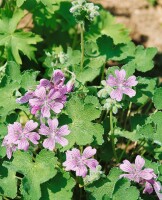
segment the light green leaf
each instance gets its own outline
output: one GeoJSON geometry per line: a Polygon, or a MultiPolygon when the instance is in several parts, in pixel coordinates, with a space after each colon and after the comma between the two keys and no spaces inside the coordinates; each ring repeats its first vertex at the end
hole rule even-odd
{"type": "Polygon", "coordinates": [[[74,96],[68,101],[66,109],[68,115],[71,119],[73,121],[69,125],[71,133],[67,136],[69,143],[65,148],[68,149],[74,145],[75,143],[79,145],[84,145],[92,143],[95,140],[100,146],[103,142],[103,140],[102,135],[104,131],[102,126],[99,124],[93,122],[91,122],[97,118],[99,118],[101,111],[94,106],[94,105],[89,103],[87,104],[83,104],[83,102],[76,96],[74,96]]]}
{"type": "Polygon", "coordinates": [[[15,91],[19,89],[20,88],[20,84],[16,82],[11,82],[13,83],[7,83],[6,87],[0,88],[0,94],[1,98],[0,105],[0,113],[1,121],[3,122],[6,118],[6,117],[8,114],[16,109],[25,110],[29,110],[26,107],[17,103],[16,102],[16,97],[14,95],[15,91]]]}
{"type": "Polygon", "coordinates": [[[12,162],[5,162],[4,165],[5,166],[10,170],[12,169],[16,172],[22,173],[24,176],[21,183],[21,192],[24,197],[24,199],[29,199],[36,200],[40,199],[41,195],[41,193],[40,184],[41,184],[47,181],[52,178],[56,175],[57,171],[55,168],[57,161],[56,157],[54,157],[54,153],[46,150],[42,150],[37,156],[35,160],[35,162],[33,162],[32,157],[29,153],[25,152],[18,151],[14,154],[14,158],[12,162]]]}
{"type": "Polygon", "coordinates": [[[66,173],[59,173],[53,178],[49,181],[43,184],[42,184],[41,188],[42,192],[42,196],[40,200],[45,200],[43,199],[50,200],[54,199],[58,200],[61,200],[66,198],[66,200],[71,200],[73,195],[72,190],[75,185],[75,180],[71,177],[70,177],[69,173],[65,172],[66,173]]]}
{"type": "Polygon", "coordinates": [[[137,188],[133,186],[130,186],[130,181],[129,181],[125,179],[120,179],[116,184],[115,189],[113,195],[113,200],[124,200],[122,199],[127,200],[138,200],[139,196],[139,192],[137,188]]]}
{"type": "Polygon", "coordinates": [[[0,33],[0,46],[4,46],[8,52],[8,59],[13,56],[14,59],[17,63],[22,64],[21,58],[19,54],[21,52],[29,58],[35,60],[34,53],[34,52],[36,49],[33,45],[37,44],[39,42],[43,40],[38,35],[34,35],[34,34],[30,32],[16,31],[16,29],[17,25],[25,13],[23,11],[19,10],[13,14],[12,18],[10,18],[3,16],[1,20],[0,18],[0,28],[1,26],[0,33]]]}
{"type": "Polygon", "coordinates": [[[98,17],[94,23],[94,24],[91,25],[90,30],[90,31],[86,33],[86,37],[89,41],[89,39],[96,41],[95,40],[102,35],[105,35],[110,36],[113,40],[115,44],[122,43],[128,43],[130,40],[129,33],[128,29],[127,29],[121,24],[116,23],[116,21],[114,17],[108,12],[104,10],[101,10],[100,12],[100,16],[98,17]]]}
{"type": "Polygon", "coordinates": [[[119,179],[120,174],[121,176],[121,170],[120,172],[119,168],[112,168],[107,178],[101,178],[93,183],[87,186],[85,189],[89,193],[89,198],[87,199],[94,200],[102,200],[104,196],[109,197],[104,199],[106,199],[110,198],[111,199],[113,195],[114,190],[116,183],[119,179]]]}
{"type": "Polygon", "coordinates": [[[8,79],[13,80],[11,81],[15,81],[19,83],[21,82],[21,77],[20,66],[18,65],[13,61],[8,61],[7,64],[6,69],[6,73],[8,77],[8,79]]]}
{"type": "Polygon", "coordinates": [[[156,108],[156,109],[161,110],[162,110],[162,87],[158,88],[155,90],[155,92],[153,98],[153,102],[156,108]]]}
{"type": "Polygon", "coordinates": [[[155,114],[151,115],[151,118],[154,123],[156,126],[155,126],[154,141],[155,142],[162,146],[162,133],[161,129],[162,119],[162,112],[156,112],[155,114]]]}
{"type": "Polygon", "coordinates": [[[26,91],[28,90],[35,89],[37,84],[37,83],[36,79],[39,73],[38,71],[25,71],[22,75],[21,87],[25,89],[26,91]]]}
{"type": "Polygon", "coordinates": [[[85,69],[82,69],[79,67],[74,68],[74,72],[76,75],[77,80],[81,82],[83,84],[84,84],[89,81],[90,82],[94,80],[100,73],[101,69],[105,63],[105,56],[101,56],[96,58],[91,58],[87,60],[88,62],[84,68],[85,69]]]}
{"type": "Polygon", "coordinates": [[[16,3],[18,7],[21,7],[26,0],[17,0],[16,3]]]}
{"type": "Polygon", "coordinates": [[[15,173],[14,171],[10,170],[7,171],[7,169],[1,166],[0,167],[0,194],[13,199],[17,196],[17,182],[16,178],[15,173]]]}

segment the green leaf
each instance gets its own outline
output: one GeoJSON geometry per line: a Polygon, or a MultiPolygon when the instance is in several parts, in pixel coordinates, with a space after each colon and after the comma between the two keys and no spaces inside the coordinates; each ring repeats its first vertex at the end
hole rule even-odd
{"type": "Polygon", "coordinates": [[[92,143],[94,140],[95,139],[100,146],[103,142],[103,140],[102,135],[104,131],[102,126],[99,124],[92,122],[94,120],[98,118],[99,118],[101,111],[94,106],[92,103],[84,104],[83,103],[77,96],[73,96],[67,103],[67,105],[66,110],[68,115],[71,119],[73,121],[69,125],[71,133],[67,136],[67,138],[69,142],[68,146],[64,148],[68,149],[74,145],[75,143],[79,145],[84,145],[92,143]]]}
{"type": "Polygon", "coordinates": [[[86,38],[88,39],[95,40],[102,35],[106,35],[111,37],[113,40],[115,44],[122,43],[126,43],[130,41],[129,33],[128,29],[127,29],[121,24],[116,23],[116,21],[114,17],[108,12],[104,10],[101,10],[100,13],[100,15],[94,23],[94,24],[91,25],[89,32],[86,33],[86,38]]]}
{"type": "Polygon", "coordinates": [[[98,180],[91,184],[86,187],[85,190],[89,193],[89,198],[87,199],[94,200],[102,200],[105,195],[109,198],[112,198],[114,190],[117,181],[118,181],[120,174],[121,176],[121,170],[120,172],[119,168],[112,168],[107,178],[103,178],[98,180]]]}
{"type": "Polygon", "coordinates": [[[20,88],[20,84],[16,82],[11,82],[13,83],[6,83],[8,84],[4,87],[0,88],[0,94],[1,98],[0,105],[0,117],[2,118],[1,121],[3,121],[7,118],[6,117],[8,114],[16,109],[25,110],[26,110],[28,109],[24,106],[17,103],[16,102],[15,91],[19,89],[20,88]]]}
{"type": "Polygon", "coordinates": [[[132,102],[139,104],[139,105],[144,104],[150,99],[153,97],[154,92],[156,84],[157,79],[155,78],[138,77],[138,83],[136,87],[136,96],[132,98],[131,99],[132,102]]]}
{"type": "Polygon", "coordinates": [[[38,71],[25,71],[22,75],[21,87],[25,89],[26,91],[28,90],[35,89],[37,84],[37,83],[36,79],[39,73],[38,71]]]}
{"type": "Polygon", "coordinates": [[[26,0],[17,0],[16,3],[18,7],[21,7],[26,0]]]}
{"type": "Polygon", "coordinates": [[[0,28],[1,26],[0,33],[0,46],[4,46],[8,53],[8,59],[10,59],[10,57],[13,57],[16,62],[20,64],[22,64],[20,53],[21,52],[29,58],[35,60],[34,52],[36,49],[33,45],[37,44],[39,42],[43,40],[38,35],[34,35],[34,34],[30,32],[16,31],[16,29],[17,25],[22,18],[25,14],[23,11],[19,10],[13,14],[12,18],[6,17],[7,16],[2,16],[2,19],[0,19],[0,28]]]}
{"type": "Polygon", "coordinates": [[[15,171],[23,174],[24,176],[21,183],[21,192],[24,197],[24,199],[29,199],[36,200],[40,199],[41,195],[41,193],[40,184],[41,184],[47,181],[52,178],[56,175],[57,171],[55,167],[57,163],[57,159],[54,157],[54,153],[46,150],[42,150],[37,156],[35,160],[35,162],[33,162],[32,157],[28,152],[24,152],[18,151],[14,154],[14,158],[12,162],[5,162],[4,165],[5,166],[10,170],[11,169],[15,171]]]}
{"type": "Polygon", "coordinates": [[[146,48],[145,50],[143,46],[137,46],[135,53],[135,57],[133,61],[130,62],[132,62],[136,65],[136,69],[139,71],[144,72],[146,72],[150,70],[154,67],[153,58],[156,54],[157,53],[157,49],[155,48],[146,48]]]}
{"type": "Polygon", "coordinates": [[[113,195],[113,200],[131,200],[129,199],[134,200],[138,200],[139,196],[139,192],[137,188],[133,186],[130,186],[130,181],[129,181],[126,179],[120,179],[116,184],[115,189],[113,195]]]}
{"type": "Polygon", "coordinates": [[[75,180],[71,177],[70,177],[69,173],[65,172],[66,173],[59,173],[53,178],[49,181],[43,184],[42,184],[41,188],[42,192],[42,195],[40,200],[44,200],[44,199],[48,200],[57,199],[55,200],[60,200],[66,198],[66,200],[71,200],[73,195],[72,190],[75,185],[75,180]]]}
{"type": "Polygon", "coordinates": [[[157,88],[155,91],[153,98],[153,102],[156,108],[156,109],[161,110],[162,110],[162,86],[161,88],[157,88]]]}
{"type": "Polygon", "coordinates": [[[162,133],[161,129],[162,119],[162,112],[156,112],[155,114],[151,115],[151,118],[155,125],[156,125],[155,128],[154,138],[154,142],[162,146],[162,133]]]}
{"type": "Polygon", "coordinates": [[[6,69],[6,73],[9,79],[15,81],[19,83],[21,82],[21,77],[20,66],[18,65],[13,61],[8,61],[7,64],[6,69]]]}
{"type": "Polygon", "coordinates": [[[14,171],[10,170],[7,171],[7,169],[1,166],[0,167],[0,194],[8,197],[14,199],[17,195],[17,182],[16,178],[15,173],[14,171]]]}
{"type": "Polygon", "coordinates": [[[91,58],[87,60],[88,62],[84,68],[83,71],[80,67],[74,68],[74,72],[76,75],[77,80],[81,82],[83,84],[87,83],[85,82],[90,82],[94,80],[100,73],[102,67],[105,63],[105,56],[101,56],[96,58],[91,58]]]}

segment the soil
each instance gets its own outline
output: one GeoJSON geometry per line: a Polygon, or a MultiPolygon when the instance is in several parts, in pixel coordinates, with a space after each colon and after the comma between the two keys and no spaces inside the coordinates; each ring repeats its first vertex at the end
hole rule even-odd
{"type": "Polygon", "coordinates": [[[150,47],[154,46],[157,47],[160,53],[162,52],[162,0],[158,0],[156,5],[154,6],[150,5],[147,0],[97,0],[93,0],[94,2],[99,3],[105,8],[111,12],[112,14],[116,16],[117,22],[123,23],[130,31],[130,35],[133,40],[138,44],[142,44],[146,47],[150,47]]]}

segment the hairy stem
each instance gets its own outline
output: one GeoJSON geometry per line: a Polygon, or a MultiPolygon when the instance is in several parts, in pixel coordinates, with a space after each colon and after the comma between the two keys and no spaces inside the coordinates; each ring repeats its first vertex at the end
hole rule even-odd
{"type": "Polygon", "coordinates": [[[117,163],[118,161],[118,159],[115,148],[115,141],[114,132],[113,121],[113,117],[112,110],[110,110],[110,129],[111,133],[110,137],[112,145],[113,153],[116,160],[117,163]]]}

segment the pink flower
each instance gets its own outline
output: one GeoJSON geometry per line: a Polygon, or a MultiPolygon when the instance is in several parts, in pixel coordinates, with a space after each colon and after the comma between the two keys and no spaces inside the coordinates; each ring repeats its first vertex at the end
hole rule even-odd
{"type": "Polygon", "coordinates": [[[159,199],[160,200],[162,200],[162,195],[161,190],[162,192],[162,187],[160,183],[161,182],[156,181],[157,176],[155,174],[153,169],[149,168],[142,169],[144,168],[145,161],[142,157],[138,155],[135,160],[135,163],[131,164],[128,160],[124,160],[123,162],[124,163],[119,166],[121,170],[128,173],[129,174],[124,174],[120,176],[120,178],[123,177],[127,178],[132,181],[136,182],[143,186],[144,186],[143,194],[144,193],[146,193],[151,194],[153,191],[153,189],[156,193],[159,199]]]}
{"type": "Polygon", "coordinates": [[[13,124],[9,124],[8,129],[8,135],[6,135],[3,141],[2,146],[5,146],[7,150],[7,157],[10,159],[12,155],[12,152],[17,150],[16,149],[26,150],[24,151],[28,150],[29,146],[29,141],[33,143],[34,144],[38,144],[38,140],[40,139],[40,135],[32,130],[36,129],[38,127],[38,123],[33,121],[34,120],[31,120],[27,122],[24,128],[22,126],[20,123],[16,122],[13,124]]]}
{"type": "Polygon", "coordinates": [[[76,176],[80,176],[85,177],[87,174],[87,167],[88,167],[93,170],[94,169],[95,171],[97,164],[98,166],[98,161],[92,158],[90,158],[96,154],[96,149],[91,149],[93,148],[89,146],[85,148],[82,154],[82,156],[79,150],[75,148],[74,148],[70,151],[69,149],[66,153],[66,160],[63,164],[64,167],[66,167],[65,169],[66,171],[70,171],[71,170],[76,172],[76,176]]]}
{"type": "Polygon", "coordinates": [[[41,117],[46,118],[44,117],[49,118],[51,115],[50,111],[52,110],[56,113],[60,113],[63,108],[66,101],[66,95],[73,89],[74,83],[70,80],[66,85],[64,84],[65,80],[65,76],[61,70],[55,70],[52,77],[50,81],[46,79],[42,79],[40,80],[40,84],[38,85],[36,90],[31,92],[27,92],[25,95],[20,98],[19,97],[16,101],[19,103],[25,103],[29,102],[31,110],[31,113],[35,115],[39,114],[38,110],[41,114],[41,117]]]}
{"type": "Polygon", "coordinates": [[[24,96],[21,97],[16,99],[16,102],[22,104],[26,103],[30,100],[29,99],[33,98],[34,95],[33,92],[26,92],[24,96]]]}
{"type": "Polygon", "coordinates": [[[55,147],[55,143],[58,143],[62,145],[62,146],[66,146],[68,144],[68,140],[63,137],[67,135],[70,133],[70,132],[67,125],[64,125],[59,128],[58,127],[58,121],[55,117],[55,119],[51,120],[53,119],[48,119],[48,126],[47,126],[44,124],[42,124],[39,130],[39,134],[47,136],[48,138],[44,140],[43,145],[43,147],[48,149],[52,151],[55,147]]]}
{"type": "Polygon", "coordinates": [[[40,88],[36,89],[34,93],[34,97],[28,101],[31,107],[31,111],[33,114],[37,112],[39,110],[41,111],[41,115],[43,118],[45,117],[49,118],[51,115],[50,110],[52,110],[56,113],[60,113],[64,106],[64,104],[66,100],[66,88],[62,88],[59,90],[52,89],[48,91],[42,85],[40,88]]]}
{"type": "Polygon", "coordinates": [[[151,180],[151,179],[156,177],[156,175],[154,173],[153,169],[148,168],[144,169],[143,169],[145,162],[145,161],[142,157],[138,155],[135,160],[135,163],[131,164],[128,160],[124,160],[122,165],[121,163],[120,166],[119,166],[121,170],[128,173],[129,174],[123,174],[119,177],[124,177],[129,179],[135,182],[140,183],[143,179],[146,180],[151,180]]]}
{"type": "Polygon", "coordinates": [[[107,80],[107,84],[111,87],[114,88],[112,92],[111,91],[110,96],[112,99],[116,99],[117,101],[121,101],[123,96],[123,94],[125,94],[129,96],[130,97],[131,97],[135,96],[136,92],[136,91],[131,88],[132,86],[136,86],[138,82],[137,83],[136,78],[135,76],[131,76],[127,79],[125,78],[126,76],[126,72],[123,68],[122,70],[118,71],[120,70],[115,70],[115,73],[116,77],[115,77],[111,75],[110,74],[107,80]]]}

